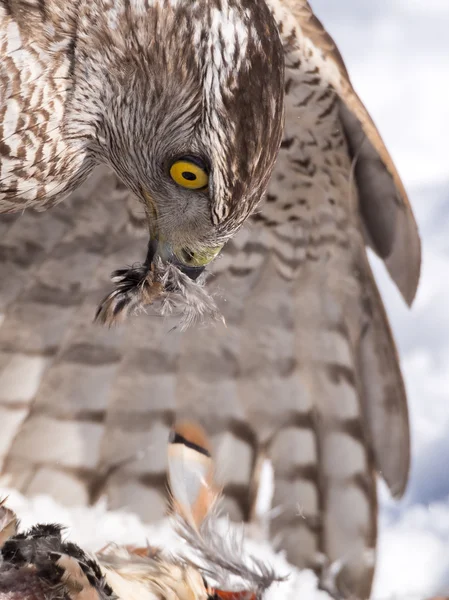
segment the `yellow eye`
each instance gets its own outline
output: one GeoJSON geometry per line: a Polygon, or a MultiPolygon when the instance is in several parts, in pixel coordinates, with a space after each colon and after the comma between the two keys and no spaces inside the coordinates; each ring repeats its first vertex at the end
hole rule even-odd
{"type": "Polygon", "coordinates": [[[220,247],[206,248],[200,251],[193,251],[189,249],[185,248],[179,250],[175,252],[176,255],[180,261],[184,264],[188,266],[195,267],[201,267],[205,266],[211,262],[219,253],[223,246],[218,246],[220,247]]]}
{"type": "Polygon", "coordinates": [[[189,159],[185,158],[186,159],[179,159],[173,163],[170,169],[170,175],[177,184],[185,188],[194,189],[198,189],[205,188],[208,183],[208,175],[204,167],[189,159]]]}

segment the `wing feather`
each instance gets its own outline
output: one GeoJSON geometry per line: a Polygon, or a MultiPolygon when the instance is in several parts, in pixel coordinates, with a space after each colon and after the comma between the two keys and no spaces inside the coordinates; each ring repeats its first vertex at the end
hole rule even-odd
{"type": "Polygon", "coordinates": [[[381,298],[368,264],[367,265],[362,285],[366,294],[366,303],[369,308],[370,318],[362,333],[358,353],[358,366],[362,388],[361,399],[367,437],[373,450],[376,467],[388,485],[392,494],[399,497],[405,492],[410,464],[410,437],[407,398],[396,347],[381,298]]]}
{"type": "Polygon", "coordinates": [[[411,304],[415,296],[420,277],[421,259],[421,244],[417,226],[406,191],[391,157],[372,119],[352,86],[347,69],[334,41],[314,14],[307,0],[284,0],[284,4],[289,7],[304,35],[320,52],[320,56],[331,62],[337,70],[339,77],[329,77],[329,82],[341,99],[340,116],[351,153],[355,163],[355,175],[359,191],[360,211],[367,235],[367,241],[383,260],[387,269],[407,303],[411,304]]]}

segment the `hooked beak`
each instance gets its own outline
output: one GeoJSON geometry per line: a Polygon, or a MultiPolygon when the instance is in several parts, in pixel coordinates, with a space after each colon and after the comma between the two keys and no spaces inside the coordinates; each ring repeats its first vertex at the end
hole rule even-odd
{"type": "Polygon", "coordinates": [[[161,242],[153,237],[151,237],[148,245],[147,256],[145,262],[148,269],[156,258],[160,258],[163,262],[172,264],[177,267],[180,271],[194,281],[198,278],[205,269],[205,266],[198,267],[194,267],[186,265],[179,260],[174,253],[171,245],[165,242],[161,242]]]}
{"type": "Polygon", "coordinates": [[[160,239],[157,223],[157,210],[156,205],[149,193],[145,193],[145,198],[147,203],[150,221],[150,237],[145,264],[149,269],[155,259],[160,258],[163,262],[172,264],[177,267],[180,271],[194,281],[198,278],[205,269],[205,266],[195,267],[184,264],[177,258],[170,244],[160,239]]]}

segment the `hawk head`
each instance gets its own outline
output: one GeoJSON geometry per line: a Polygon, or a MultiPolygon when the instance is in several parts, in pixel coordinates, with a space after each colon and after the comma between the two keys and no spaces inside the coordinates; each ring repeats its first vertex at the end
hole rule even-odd
{"type": "Polygon", "coordinates": [[[144,205],[150,234],[147,267],[159,259],[195,279],[248,217],[265,191],[279,148],[283,125],[283,49],[275,21],[265,3],[259,0],[171,0],[151,1],[123,0],[108,8],[100,2],[88,3],[81,17],[76,42],[74,76],[75,86],[70,108],[75,120],[67,119],[68,129],[89,127],[92,154],[97,161],[108,163],[144,205]]]}

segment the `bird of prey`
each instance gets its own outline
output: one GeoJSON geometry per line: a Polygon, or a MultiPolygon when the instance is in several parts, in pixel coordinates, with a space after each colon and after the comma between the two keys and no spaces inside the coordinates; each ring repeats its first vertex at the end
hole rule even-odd
{"type": "Polygon", "coordinates": [[[164,549],[148,545],[143,548],[111,544],[95,555],[89,555],[74,543],[62,540],[62,526],[55,524],[37,524],[26,532],[18,533],[18,517],[0,501],[0,600],[40,600],[62,598],[70,600],[98,600],[138,598],[149,600],[261,600],[273,582],[284,579],[275,574],[271,567],[258,559],[244,557],[243,538],[238,541],[235,536],[224,536],[217,526],[215,508],[220,496],[214,481],[214,465],[208,447],[208,440],[201,428],[192,423],[183,423],[172,430],[168,460],[174,526],[184,543],[184,548],[164,549]]]}
{"type": "Polygon", "coordinates": [[[352,87],[341,56],[306,0],[79,0],[0,0],[0,208],[8,213],[1,219],[0,452],[5,482],[31,494],[44,491],[67,503],[91,502],[105,493],[111,507],[129,507],[150,521],[164,515],[166,457],[160,450],[175,418],[194,418],[208,430],[217,455],[227,511],[237,520],[255,519],[259,485],[267,463],[274,469],[270,534],[294,564],[315,569],[324,580],[331,569],[342,596],[368,597],[375,563],[377,501],[375,476],[378,471],[396,497],[404,493],[409,467],[409,430],[406,398],[394,341],[368,261],[367,246],[381,258],[408,305],[415,295],[420,273],[420,239],[402,182],[373,122],[352,87]],[[160,318],[150,304],[156,299],[169,314],[173,297],[177,309],[216,314],[215,301],[227,324],[173,329],[177,322],[160,318]],[[109,293],[100,308],[99,319],[110,323],[147,303],[149,311],[109,330],[91,323],[99,302],[109,293]],[[111,292],[109,272],[128,264],[116,277],[117,287],[111,292]],[[81,186],[77,187],[96,163],[107,163],[81,186]],[[145,223],[146,238],[134,235],[134,223],[145,223]],[[208,262],[211,275],[204,290],[202,269],[208,262]],[[67,191],[77,188],[69,198],[52,208],[67,191]],[[44,214],[29,210],[25,207],[51,208],[44,214]]]}

